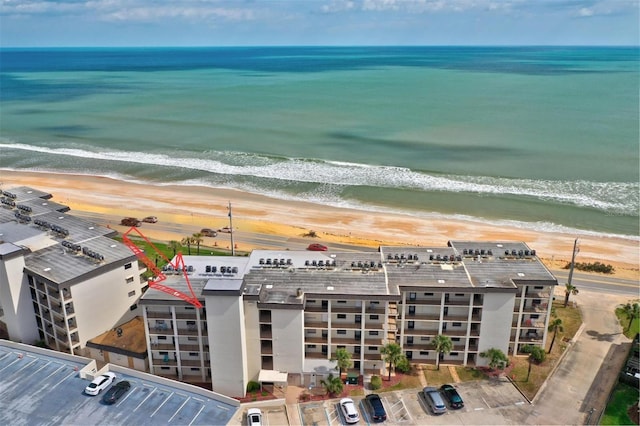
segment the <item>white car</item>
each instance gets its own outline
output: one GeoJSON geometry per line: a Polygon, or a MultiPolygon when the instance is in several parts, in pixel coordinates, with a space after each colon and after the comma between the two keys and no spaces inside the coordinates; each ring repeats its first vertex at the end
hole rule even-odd
{"type": "Polygon", "coordinates": [[[85,394],[93,396],[98,395],[99,393],[109,387],[113,382],[116,377],[114,373],[108,372],[95,378],[85,389],[85,394]]]}
{"type": "Polygon", "coordinates": [[[359,422],[360,419],[359,414],[352,399],[348,398],[342,398],[340,401],[340,406],[344,416],[346,422],[351,424],[359,422]]]}
{"type": "Polygon", "coordinates": [[[260,409],[256,408],[250,408],[247,412],[247,422],[248,426],[262,426],[262,414],[260,409]]]}

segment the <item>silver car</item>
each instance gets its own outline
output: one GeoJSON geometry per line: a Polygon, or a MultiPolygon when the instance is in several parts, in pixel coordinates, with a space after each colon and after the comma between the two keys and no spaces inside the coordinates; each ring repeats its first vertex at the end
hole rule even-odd
{"type": "Polygon", "coordinates": [[[426,403],[433,414],[442,414],[446,413],[447,409],[444,401],[442,397],[437,388],[433,387],[425,387],[423,390],[423,395],[426,403]]]}

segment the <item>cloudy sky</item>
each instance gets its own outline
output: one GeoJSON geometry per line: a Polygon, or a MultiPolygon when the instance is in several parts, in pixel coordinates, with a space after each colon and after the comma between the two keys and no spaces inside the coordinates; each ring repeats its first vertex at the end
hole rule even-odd
{"type": "Polygon", "coordinates": [[[203,46],[286,45],[639,45],[639,0],[172,0],[0,0],[0,46],[203,46]]]}

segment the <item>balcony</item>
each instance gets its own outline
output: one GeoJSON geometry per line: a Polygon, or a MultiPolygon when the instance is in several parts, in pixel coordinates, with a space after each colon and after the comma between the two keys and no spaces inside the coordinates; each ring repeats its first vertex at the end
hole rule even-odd
{"type": "Polygon", "coordinates": [[[336,305],[332,305],[332,309],[331,310],[332,314],[335,313],[346,313],[359,314],[363,311],[361,306],[344,306],[336,307],[336,305]]]}
{"type": "Polygon", "coordinates": [[[379,353],[365,353],[364,355],[364,359],[366,360],[377,361],[381,361],[382,359],[382,355],[379,353]]]}
{"type": "Polygon", "coordinates": [[[304,310],[305,312],[314,313],[326,313],[328,312],[328,308],[326,307],[311,305],[313,306],[305,306],[304,310]]]}
{"type": "Polygon", "coordinates": [[[454,300],[445,300],[444,306],[469,306],[471,302],[471,299],[458,299],[454,300]]]}
{"type": "Polygon", "coordinates": [[[153,360],[152,358],[152,363],[156,366],[177,366],[177,361],[174,359],[167,359],[163,357],[157,358],[154,356],[153,360]]]}
{"type": "MultiPolygon", "coordinates": [[[[198,352],[201,350],[200,349],[199,345],[189,344],[183,344],[179,343],[178,347],[179,345],[180,352],[198,352]]],[[[155,349],[160,349],[160,348],[156,346],[167,346],[169,350],[175,349],[174,347],[170,347],[173,345],[158,345],[153,347],[155,349]]]]}
{"type": "Polygon", "coordinates": [[[314,321],[307,322],[305,321],[304,327],[306,328],[323,329],[327,329],[328,327],[328,322],[324,322],[314,321]]]}
{"type": "Polygon", "coordinates": [[[200,367],[202,363],[203,362],[199,359],[181,359],[181,362],[180,362],[182,366],[193,367],[200,367]]]}
{"type": "Polygon", "coordinates": [[[305,358],[314,359],[327,359],[327,354],[325,354],[321,352],[306,352],[305,350],[305,358]]]}
{"type": "Polygon", "coordinates": [[[426,314],[414,314],[406,313],[405,316],[405,320],[415,320],[419,321],[423,320],[432,321],[439,321],[440,317],[440,313],[426,314]]]}
{"type": "Polygon", "coordinates": [[[188,312],[176,313],[176,318],[182,320],[197,320],[197,316],[195,312],[195,311],[190,313],[188,312]]]}
{"type": "MultiPolygon", "coordinates": [[[[384,330],[385,326],[385,323],[380,321],[376,322],[369,321],[365,323],[365,329],[368,330],[384,330]]],[[[393,321],[392,325],[390,322],[389,326],[390,328],[395,329],[395,321],[393,321]]]]}
{"type": "Polygon", "coordinates": [[[168,336],[174,334],[174,330],[170,327],[155,327],[151,328],[150,326],[149,330],[150,334],[160,335],[164,335],[168,336]]]}
{"type": "Polygon", "coordinates": [[[337,337],[332,337],[331,341],[332,345],[338,344],[351,345],[360,345],[360,339],[353,338],[337,337]]]}
{"type": "Polygon", "coordinates": [[[544,289],[538,290],[528,289],[524,296],[526,298],[544,299],[548,299],[550,295],[549,289],[544,289]]]}
{"type": "Polygon", "coordinates": [[[421,329],[415,328],[411,329],[407,328],[404,330],[404,334],[407,335],[429,336],[434,336],[438,334],[438,329],[421,329]]]}
{"type": "MultiPolygon", "coordinates": [[[[372,339],[374,338],[365,338],[364,345],[367,346],[383,346],[382,339],[378,338],[372,339]]],[[[395,340],[395,336],[394,335],[393,339],[389,339],[391,340],[395,340]]]]}
{"type": "Polygon", "coordinates": [[[326,337],[309,336],[305,336],[304,342],[307,344],[327,344],[328,342],[328,338],[326,337]]]}
{"type": "Polygon", "coordinates": [[[407,305],[423,305],[440,306],[441,304],[441,300],[439,299],[415,299],[411,300],[407,299],[406,302],[407,305]]]}
{"type": "Polygon", "coordinates": [[[331,324],[332,329],[355,329],[359,330],[362,329],[362,324],[360,323],[346,322],[338,322],[336,321],[331,324]]]}
{"type": "Polygon", "coordinates": [[[365,313],[368,315],[368,314],[372,314],[385,315],[385,309],[382,307],[377,306],[379,305],[375,305],[375,307],[368,306],[366,309],[365,313]]]}
{"type": "Polygon", "coordinates": [[[260,330],[260,338],[263,339],[272,339],[272,331],[270,327],[266,328],[267,327],[261,327],[260,330]]]}
{"type": "Polygon", "coordinates": [[[147,310],[147,318],[153,318],[170,320],[172,319],[172,315],[170,311],[151,311],[147,310]]]}
{"type": "Polygon", "coordinates": [[[451,322],[467,322],[468,318],[468,315],[444,315],[443,319],[446,321],[451,322]]]}

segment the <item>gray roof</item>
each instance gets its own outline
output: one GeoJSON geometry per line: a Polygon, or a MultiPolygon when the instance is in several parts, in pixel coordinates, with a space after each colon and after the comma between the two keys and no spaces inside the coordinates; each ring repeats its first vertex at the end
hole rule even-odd
{"type": "Polygon", "coordinates": [[[0,340],[0,424],[46,424],[85,425],[103,423],[114,425],[170,424],[177,425],[192,424],[196,425],[227,424],[237,411],[239,404],[225,397],[203,389],[117,366],[109,366],[116,375],[116,382],[128,380],[132,388],[113,406],[103,404],[101,396],[91,397],[82,392],[91,381],[80,377],[80,373],[92,360],[0,340]]]}

